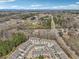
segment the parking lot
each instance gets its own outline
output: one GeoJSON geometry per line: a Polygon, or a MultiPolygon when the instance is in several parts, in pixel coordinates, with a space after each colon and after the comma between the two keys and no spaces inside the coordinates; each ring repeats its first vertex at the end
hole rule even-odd
{"type": "Polygon", "coordinates": [[[29,40],[21,45],[20,45],[18,49],[15,49],[17,50],[13,53],[12,54],[9,58],[10,59],[28,59],[37,57],[41,55],[45,56],[49,56],[49,59],[69,59],[67,55],[65,53],[55,41],[53,40],[42,39],[34,37],[30,37],[32,38],[29,38],[29,40]]]}

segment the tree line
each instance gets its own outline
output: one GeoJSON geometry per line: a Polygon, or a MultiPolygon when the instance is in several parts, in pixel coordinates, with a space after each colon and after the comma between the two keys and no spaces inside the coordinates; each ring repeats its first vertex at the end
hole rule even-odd
{"type": "Polygon", "coordinates": [[[16,33],[12,36],[13,37],[8,40],[4,41],[0,41],[0,57],[4,56],[8,54],[15,48],[20,44],[26,41],[27,40],[26,36],[22,33],[16,33]]]}

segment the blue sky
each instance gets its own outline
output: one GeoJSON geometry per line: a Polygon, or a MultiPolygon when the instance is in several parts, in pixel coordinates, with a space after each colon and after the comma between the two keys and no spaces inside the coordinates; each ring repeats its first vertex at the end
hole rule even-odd
{"type": "Polygon", "coordinates": [[[79,10],[79,0],[0,0],[0,9],[74,9],[79,10]]]}

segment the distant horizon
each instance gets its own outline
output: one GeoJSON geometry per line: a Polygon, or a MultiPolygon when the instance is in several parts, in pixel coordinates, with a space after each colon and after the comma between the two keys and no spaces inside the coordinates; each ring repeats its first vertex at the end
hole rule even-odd
{"type": "Polygon", "coordinates": [[[0,9],[1,10],[79,10],[79,9],[0,9]]]}

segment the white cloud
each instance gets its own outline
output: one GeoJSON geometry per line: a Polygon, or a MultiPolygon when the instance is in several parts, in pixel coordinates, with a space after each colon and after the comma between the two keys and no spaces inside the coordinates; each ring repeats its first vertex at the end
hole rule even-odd
{"type": "Polygon", "coordinates": [[[16,0],[0,0],[0,2],[14,2],[16,0]]]}
{"type": "Polygon", "coordinates": [[[4,5],[0,5],[0,9],[12,9],[16,8],[15,9],[19,7],[15,5],[14,6],[4,5]]]}
{"type": "MultiPolygon", "coordinates": [[[[49,7],[39,4],[35,5],[31,5],[31,8],[34,9],[68,9],[79,10],[79,2],[75,2],[74,4],[64,5],[56,6],[52,6],[54,7],[48,6],[49,7]]],[[[30,8],[29,7],[29,9],[30,9],[30,8]]]]}
{"type": "Polygon", "coordinates": [[[22,6],[12,5],[14,6],[10,6],[10,9],[24,9],[26,8],[22,6]]]}
{"type": "Polygon", "coordinates": [[[19,6],[13,5],[15,6],[11,6],[11,8],[17,8],[19,6]]]}
{"type": "Polygon", "coordinates": [[[36,4],[35,5],[31,5],[31,7],[39,7],[43,5],[38,4],[40,5],[36,4]]]}
{"type": "MultiPolygon", "coordinates": [[[[55,6],[45,6],[41,4],[35,4],[28,6],[25,7],[17,5],[2,5],[4,4],[0,5],[0,9],[72,9],[79,10],[79,2],[75,2],[74,4],[65,5],[55,6]]],[[[14,0],[0,0],[0,2],[3,1],[11,2],[12,1],[16,1],[14,0]]]]}
{"type": "Polygon", "coordinates": [[[79,2],[76,2],[76,4],[79,4],[79,2]]]}
{"type": "Polygon", "coordinates": [[[65,5],[56,6],[53,6],[52,9],[74,9],[79,10],[79,4],[77,3],[73,4],[65,5]]]}

